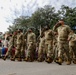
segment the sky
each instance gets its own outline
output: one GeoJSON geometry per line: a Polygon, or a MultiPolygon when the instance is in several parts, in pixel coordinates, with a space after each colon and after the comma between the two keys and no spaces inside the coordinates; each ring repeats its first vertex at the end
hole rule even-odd
{"type": "Polygon", "coordinates": [[[0,32],[4,32],[3,33],[7,31],[9,29],[6,29],[10,26],[8,25],[12,25],[14,19],[22,15],[25,16],[23,15],[28,16],[30,16],[33,12],[34,14],[34,10],[35,12],[38,7],[44,7],[46,5],[51,5],[57,9],[58,9],[62,6],[60,5],[66,5],[70,7],[76,7],[76,0],[0,0],[0,32]]]}

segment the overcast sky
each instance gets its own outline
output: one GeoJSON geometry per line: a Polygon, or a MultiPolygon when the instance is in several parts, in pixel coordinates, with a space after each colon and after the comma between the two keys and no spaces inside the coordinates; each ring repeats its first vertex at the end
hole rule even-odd
{"type": "Polygon", "coordinates": [[[42,7],[46,5],[51,5],[55,7],[57,9],[58,9],[62,6],[60,5],[66,5],[72,7],[76,7],[76,0],[0,0],[0,31],[4,32],[8,30],[6,29],[10,26],[8,25],[12,25],[13,19],[20,16],[21,15],[27,15],[25,16],[29,15],[28,16],[32,14],[38,7],[42,7]]]}

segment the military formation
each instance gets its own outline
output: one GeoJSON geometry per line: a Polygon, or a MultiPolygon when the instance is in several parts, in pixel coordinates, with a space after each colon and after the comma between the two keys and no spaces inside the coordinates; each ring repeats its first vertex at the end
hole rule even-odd
{"type": "Polygon", "coordinates": [[[36,38],[36,34],[33,32],[32,28],[29,28],[28,31],[23,34],[23,33],[22,29],[19,29],[15,31],[15,32],[10,35],[9,36],[8,50],[4,57],[3,56],[3,60],[7,60],[5,59],[9,57],[7,56],[10,56],[10,60],[13,61],[17,60],[20,61],[32,62],[35,61],[41,62],[46,61],[48,63],[56,62],[57,64],[62,65],[63,62],[66,62],[67,65],[69,65],[73,62],[75,65],[76,63],[76,45],[75,47],[76,43],[76,35],[72,29],[67,25],[66,26],[63,20],[59,20],[56,24],[57,25],[54,25],[53,29],[50,29],[50,27],[48,25],[42,28],[42,30],[38,38],[36,38]],[[12,48],[15,48],[15,52],[13,55],[12,52],[12,48]]]}

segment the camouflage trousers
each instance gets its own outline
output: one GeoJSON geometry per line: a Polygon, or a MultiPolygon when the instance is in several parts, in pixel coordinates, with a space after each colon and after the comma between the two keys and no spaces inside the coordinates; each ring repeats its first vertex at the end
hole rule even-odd
{"type": "Polygon", "coordinates": [[[45,54],[47,58],[50,57],[48,58],[53,58],[54,53],[53,49],[53,45],[52,40],[51,42],[50,40],[46,42],[45,45],[45,54]]]}
{"type": "Polygon", "coordinates": [[[69,43],[66,41],[58,41],[58,57],[63,59],[64,58],[66,57],[67,60],[70,60],[69,49],[69,43]],[[65,55],[65,56],[64,57],[64,55],[65,55]]]}
{"type": "Polygon", "coordinates": [[[76,61],[76,46],[74,45],[75,46],[69,45],[70,52],[70,56],[71,60],[75,59],[76,61]]]}
{"type": "Polygon", "coordinates": [[[43,45],[39,45],[38,54],[38,58],[44,58],[45,50],[45,46],[43,45]]]}
{"type": "Polygon", "coordinates": [[[24,43],[21,48],[21,55],[24,60],[25,57],[25,51],[26,47],[24,43]]]}
{"type": "Polygon", "coordinates": [[[27,57],[32,58],[36,58],[34,57],[35,55],[36,46],[35,43],[31,42],[29,42],[27,46],[27,53],[26,57],[29,58],[27,57]]]}
{"type": "Polygon", "coordinates": [[[55,45],[53,45],[54,54],[54,58],[58,58],[58,43],[55,43],[55,45]]]}
{"type": "Polygon", "coordinates": [[[15,53],[15,57],[19,57],[20,59],[21,55],[21,52],[22,44],[17,44],[16,50],[15,53]]]}
{"type": "Polygon", "coordinates": [[[12,58],[12,51],[13,45],[10,45],[8,48],[6,55],[5,54],[6,57],[10,55],[12,58]]]}

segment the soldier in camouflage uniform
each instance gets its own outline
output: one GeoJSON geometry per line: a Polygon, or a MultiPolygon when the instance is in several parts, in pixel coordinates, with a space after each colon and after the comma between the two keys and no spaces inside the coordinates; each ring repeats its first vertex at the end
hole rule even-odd
{"type": "Polygon", "coordinates": [[[51,63],[53,60],[54,53],[53,49],[53,45],[54,33],[50,28],[49,26],[45,26],[45,30],[44,34],[45,38],[44,36],[45,40],[45,58],[46,62],[51,63]]]}
{"type": "MultiPolygon", "coordinates": [[[[38,61],[41,62],[44,60],[44,56],[45,46],[45,40],[44,33],[42,33],[40,39],[38,52],[38,61]]],[[[43,31],[42,30],[42,32],[43,32],[43,31]]]]}
{"type": "Polygon", "coordinates": [[[29,30],[28,28],[27,37],[27,52],[25,61],[30,61],[30,62],[34,61],[35,56],[34,58],[35,55],[36,45],[36,37],[35,32],[34,34],[31,27],[29,30]]]}
{"type": "Polygon", "coordinates": [[[61,20],[54,26],[54,32],[55,30],[58,34],[58,59],[57,63],[61,65],[63,61],[62,62],[63,58],[62,60],[63,56],[63,54],[66,53],[67,59],[66,64],[69,65],[71,64],[71,62],[69,54],[69,49],[68,36],[71,30],[69,26],[64,24],[64,22],[65,21],[61,20]]]}
{"type": "Polygon", "coordinates": [[[6,59],[10,54],[10,58],[12,58],[12,48],[16,47],[15,46],[15,43],[16,39],[15,41],[16,37],[16,32],[12,34],[9,36],[9,39],[8,50],[4,58],[2,59],[6,60],[6,59]]]}
{"type": "Polygon", "coordinates": [[[23,38],[23,43],[21,49],[21,55],[24,61],[25,61],[25,56],[26,44],[26,39],[23,38]]]}
{"type": "Polygon", "coordinates": [[[55,34],[55,38],[53,42],[53,46],[54,54],[54,62],[55,60],[55,63],[58,58],[58,43],[57,38],[58,40],[58,35],[54,33],[55,34]]]}
{"type": "Polygon", "coordinates": [[[71,60],[73,60],[73,63],[76,64],[76,35],[72,29],[71,33],[70,33],[68,38],[69,42],[69,46],[70,52],[71,60]]]}
{"type": "Polygon", "coordinates": [[[17,44],[16,42],[17,45],[14,57],[10,60],[15,61],[15,58],[18,57],[18,61],[22,61],[21,54],[21,49],[23,45],[24,38],[23,34],[22,29],[19,29],[17,33],[17,44]]]}

